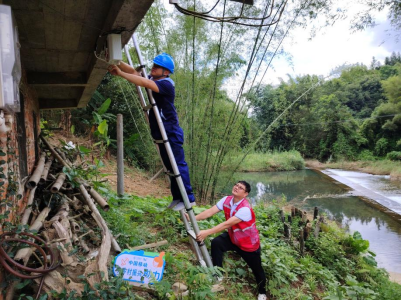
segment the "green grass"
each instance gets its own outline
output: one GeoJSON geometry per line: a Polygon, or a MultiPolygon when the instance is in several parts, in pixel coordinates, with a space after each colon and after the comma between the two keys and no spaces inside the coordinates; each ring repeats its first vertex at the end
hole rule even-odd
{"type": "MultiPolygon", "coordinates": [[[[321,299],[325,298],[344,299],[401,299],[401,285],[391,282],[386,271],[376,267],[374,259],[367,251],[368,243],[358,236],[351,236],[332,222],[327,224],[318,238],[310,237],[306,242],[306,254],[301,257],[296,244],[296,236],[299,230],[299,220],[295,218],[291,226],[295,240],[289,242],[283,239],[283,226],[279,218],[279,205],[274,202],[267,204],[261,204],[255,208],[262,245],[262,263],[268,278],[267,288],[270,299],[321,299]]],[[[109,202],[111,209],[107,212],[102,213],[114,234],[120,233],[119,242],[121,246],[135,246],[167,239],[169,244],[152,251],[165,251],[167,263],[163,280],[156,287],[158,299],[167,299],[167,293],[173,295],[171,288],[173,283],[179,281],[186,284],[190,291],[189,299],[254,299],[257,294],[253,275],[243,260],[232,253],[225,258],[224,282],[225,292],[219,293],[211,293],[210,288],[213,280],[209,270],[198,266],[195,257],[189,248],[189,243],[179,213],[164,209],[169,200],[163,199],[143,198],[127,195],[120,199],[113,193],[108,193],[109,202]]],[[[224,220],[223,214],[219,214],[206,221],[199,222],[200,229],[206,229],[216,225],[224,220]]],[[[206,207],[194,207],[195,213],[203,211],[206,207]]],[[[206,245],[210,251],[210,239],[207,239],[206,245]]]]}
{"type": "MultiPolygon", "coordinates": [[[[282,152],[254,153],[249,153],[236,171],[241,172],[252,172],[275,171],[287,171],[303,169],[305,167],[304,160],[301,155],[298,151],[293,150],[291,151],[282,152]]],[[[224,169],[228,170],[236,167],[243,156],[243,154],[239,154],[235,156],[230,156],[225,160],[224,165],[224,169]]]]}
{"type": "Polygon", "coordinates": [[[357,170],[373,174],[382,175],[390,175],[392,179],[401,179],[401,162],[388,160],[386,158],[382,160],[372,161],[341,161],[324,164],[325,168],[335,168],[353,170],[357,170]]]}

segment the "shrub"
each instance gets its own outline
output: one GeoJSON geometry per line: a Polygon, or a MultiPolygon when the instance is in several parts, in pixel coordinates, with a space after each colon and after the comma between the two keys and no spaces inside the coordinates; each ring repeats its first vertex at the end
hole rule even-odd
{"type": "Polygon", "coordinates": [[[376,158],[373,153],[372,151],[368,150],[363,150],[357,157],[358,160],[363,161],[375,161],[376,159],[376,158]]]}
{"type": "Polygon", "coordinates": [[[394,161],[401,161],[401,152],[399,151],[393,151],[388,153],[387,154],[387,159],[394,161]]]}
{"type": "Polygon", "coordinates": [[[385,138],[381,138],[376,142],[374,151],[377,156],[382,156],[387,152],[389,144],[387,139],[385,138]]]}

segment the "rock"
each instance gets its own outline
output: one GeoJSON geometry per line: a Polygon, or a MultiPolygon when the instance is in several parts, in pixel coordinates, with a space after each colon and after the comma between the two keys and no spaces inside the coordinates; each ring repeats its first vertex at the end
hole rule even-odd
{"type": "Polygon", "coordinates": [[[220,284],[214,284],[211,289],[211,291],[215,293],[216,292],[223,291],[225,290],[224,286],[223,286],[220,284]]]}
{"type": "Polygon", "coordinates": [[[178,282],[177,282],[173,284],[172,289],[173,290],[175,294],[179,294],[188,290],[188,288],[185,284],[178,282]]]}

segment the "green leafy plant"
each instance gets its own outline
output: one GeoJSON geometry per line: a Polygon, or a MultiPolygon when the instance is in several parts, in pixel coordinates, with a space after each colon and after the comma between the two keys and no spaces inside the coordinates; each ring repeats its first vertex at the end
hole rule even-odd
{"type": "Polygon", "coordinates": [[[386,158],[387,156],[387,159],[394,161],[401,161],[401,152],[399,151],[393,151],[388,153],[387,152],[386,158]]]}

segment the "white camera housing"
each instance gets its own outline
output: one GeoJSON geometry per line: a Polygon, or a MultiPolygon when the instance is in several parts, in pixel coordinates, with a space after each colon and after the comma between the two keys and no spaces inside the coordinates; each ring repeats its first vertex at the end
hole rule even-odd
{"type": "Polygon", "coordinates": [[[107,60],[109,64],[119,65],[119,64],[122,60],[122,55],[121,38],[121,34],[109,34],[107,37],[108,53],[107,60]]]}
{"type": "Polygon", "coordinates": [[[0,5],[0,109],[3,109],[9,112],[20,112],[19,85],[21,78],[20,44],[19,46],[17,26],[16,28],[15,23],[10,6],[4,5],[0,5]]]}

